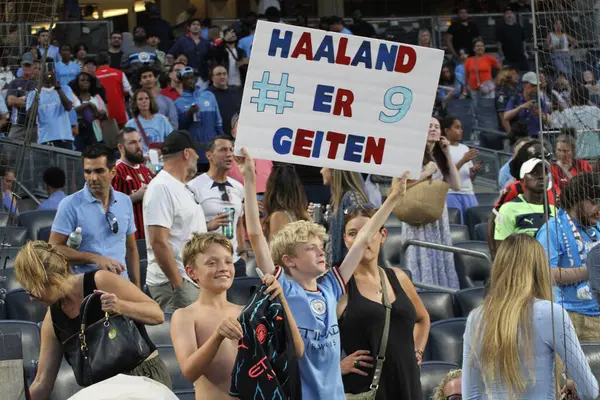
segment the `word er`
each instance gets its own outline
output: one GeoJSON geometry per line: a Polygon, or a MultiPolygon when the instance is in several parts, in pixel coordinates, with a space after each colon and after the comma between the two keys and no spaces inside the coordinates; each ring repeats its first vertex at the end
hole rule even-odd
{"type": "MultiPolygon", "coordinates": [[[[314,100],[313,111],[327,113],[331,113],[331,104],[333,97],[333,95],[336,90],[333,86],[322,85],[318,84],[316,90],[314,100]]],[[[352,110],[351,106],[354,100],[354,95],[351,90],[339,88],[336,94],[333,110],[333,114],[338,116],[343,114],[346,117],[352,117],[352,110]]]]}
{"type": "Polygon", "coordinates": [[[273,137],[273,148],[275,152],[281,155],[293,155],[306,158],[321,158],[321,151],[326,151],[326,157],[331,160],[343,158],[343,160],[351,162],[368,164],[373,163],[378,165],[382,164],[386,139],[369,136],[366,137],[352,134],[347,134],[331,131],[324,132],[299,128],[295,133],[291,128],[283,127],[277,130],[273,137]]]}

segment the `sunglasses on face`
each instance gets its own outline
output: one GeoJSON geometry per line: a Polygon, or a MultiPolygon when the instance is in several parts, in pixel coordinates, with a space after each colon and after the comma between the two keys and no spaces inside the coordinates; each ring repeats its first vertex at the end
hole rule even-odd
{"type": "Polygon", "coordinates": [[[113,234],[117,234],[119,230],[117,218],[110,212],[106,212],[106,220],[108,224],[109,228],[113,234]]]}

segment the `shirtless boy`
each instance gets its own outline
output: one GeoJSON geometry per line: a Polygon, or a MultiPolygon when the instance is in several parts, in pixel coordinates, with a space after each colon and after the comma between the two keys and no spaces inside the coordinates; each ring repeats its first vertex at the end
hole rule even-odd
{"type": "Polygon", "coordinates": [[[244,177],[246,221],[248,234],[259,268],[266,274],[271,274],[278,278],[299,328],[305,349],[304,355],[298,362],[304,399],[316,399],[339,400],[345,399],[340,364],[340,338],[336,312],[336,304],[345,292],[345,284],[352,276],[373,236],[385,222],[399,200],[405,193],[408,173],[401,179],[394,178],[391,192],[383,205],[365,225],[357,235],[353,245],[339,268],[327,269],[323,247],[325,228],[312,222],[302,221],[292,222],[279,231],[272,241],[270,250],[261,228],[257,199],[255,195],[256,176],[254,162],[245,149],[242,149],[243,159],[237,160],[244,177]],[[274,264],[282,266],[275,268],[274,264]]]}
{"type": "MultiPolygon", "coordinates": [[[[227,302],[227,290],[231,287],[235,274],[233,259],[233,246],[225,236],[217,233],[195,233],[183,248],[183,261],[188,276],[200,285],[200,294],[198,300],[186,308],[176,310],[172,317],[171,326],[171,336],[177,358],[184,376],[195,384],[196,400],[210,400],[231,399],[228,393],[231,385],[231,374],[237,354],[238,340],[242,338],[242,328],[237,319],[244,307],[227,302]]],[[[297,356],[301,358],[303,351],[303,343],[282,292],[281,287],[272,275],[265,275],[263,282],[268,286],[264,293],[271,293],[271,299],[281,295],[281,303],[287,315],[291,330],[296,333],[294,340],[297,356]]]]}

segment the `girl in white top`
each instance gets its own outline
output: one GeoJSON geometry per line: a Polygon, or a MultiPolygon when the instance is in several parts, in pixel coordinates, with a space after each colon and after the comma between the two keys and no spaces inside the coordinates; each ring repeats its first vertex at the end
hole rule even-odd
{"type": "Polygon", "coordinates": [[[474,194],[473,185],[472,181],[481,167],[481,163],[473,164],[473,160],[479,155],[477,149],[470,149],[463,144],[459,143],[462,139],[463,135],[462,124],[460,120],[453,116],[448,116],[440,121],[441,130],[442,135],[446,137],[450,144],[449,148],[453,163],[455,164],[461,178],[461,188],[457,191],[450,189],[447,195],[446,202],[448,208],[458,208],[461,212],[461,216],[463,223],[465,218],[467,209],[479,205],[474,194]]]}
{"type": "Polygon", "coordinates": [[[569,52],[569,48],[577,47],[578,43],[576,39],[563,32],[561,20],[557,19],[554,23],[554,30],[545,38],[545,46],[552,54],[552,63],[556,70],[565,74],[571,81],[571,60],[569,52]]]}

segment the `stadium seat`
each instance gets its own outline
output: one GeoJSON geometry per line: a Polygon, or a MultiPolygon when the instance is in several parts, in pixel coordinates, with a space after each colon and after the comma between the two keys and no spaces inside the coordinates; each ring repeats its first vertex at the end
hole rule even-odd
{"type": "MultiPolygon", "coordinates": [[[[504,143],[507,135],[501,132],[497,132],[479,131],[479,145],[484,148],[492,150],[501,151],[504,149],[504,143]]],[[[496,127],[491,129],[497,129],[496,127]]]]}
{"type": "Polygon", "coordinates": [[[7,226],[9,218],[9,213],[7,212],[0,212],[0,227],[4,227],[7,226]]]}
{"type": "Polygon", "coordinates": [[[409,269],[405,268],[400,268],[403,272],[407,274],[407,275],[411,281],[412,283],[412,273],[409,269]]]}
{"type": "Polygon", "coordinates": [[[477,197],[478,206],[494,206],[499,198],[499,194],[496,192],[486,192],[484,193],[475,193],[476,199],[477,197]]]}
{"type": "Polygon", "coordinates": [[[27,241],[27,229],[23,227],[5,227],[0,229],[0,243],[5,246],[16,247],[20,247],[24,246],[27,241]]]}
{"type": "Polygon", "coordinates": [[[15,273],[13,268],[8,268],[4,269],[0,269],[0,289],[5,289],[7,292],[18,289],[22,289],[22,287],[18,281],[16,280],[15,273]]]}
{"type": "Polygon", "coordinates": [[[452,294],[448,292],[424,290],[417,292],[429,314],[431,322],[453,318],[455,317],[454,311],[453,298],[452,294]]]}
{"type": "Polygon", "coordinates": [[[434,391],[447,374],[451,371],[460,368],[460,364],[456,364],[447,362],[431,361],[426,361],[422,363],[420,370],[420,378],[423,400],[431,400],[434,391]]]}
{"type": "Polygon", "coordinates": [[[22,289],[9,291],[6,295],[5,300],[6,313],[7,319],[28,321],[36,323],[43,321],[47,311],[47,307],[37,300],[32,300],[26,292],[22,289]]]}
{"type": "Polygon", "coordinates": [[[185,391],[176,391],[173,393],[177,396],[179,400],[195,400],[195,391],[193,390],[189,390],[185,391]]]}
{"type": "Polygon", "coordinates": [[[474,230],[475,233],[474,240],[487,242],[488,236],[488,225],[487,221],[482,223],[476,224],[474,230]]]}
{"type": "Polygon", "coordinates": [[[459,209],[455,208],[448,208],[448,215],[449,223],[451,224],[455,224],[460,225],[461,223],[461,213],[459,209]]]}
{"type": "Polygon", "coordinates": [[[463,289],[455,293],[455,297],[461,317],[468,317],[469,313],[483,303],[485,288],[483,287],[476,287],[474,288],[463,289]]]}
{"type": "Polygon", "coordinates": [[[402,226],[402,222],[396,218],[396,217],[392,212],[388,218],[385,223],[384,226],[385,228],[396,227],[400,227],[402,226]]]}
{"type": "Polygon", "coordinates": [[[36,323],[26,321],[0,320],[0,336],[11,334],[19,334],[21,338],[24,368],[26,372],[26,377],[29,378],[35,373],[37,360],[39,359],[39,355],[41,343],[40,331],[36,323]]]}
{"type": "MultiPolygon", "coordinates": [[[[493,148],[499,150],[503,150],[503,140],[506,135],[499,131],[499,123],[495,99],[478,98],[476,102],[475,112],[474,112],[477,122],[478,127],[488,130],[499,132],[493,135],[499,139],[502,145],[500,148],[493,148]]],[[[480,134],[480,141],[481,139],[481,132],[480,134]]]]}
{"type": "Polygon", "coordinates": [[[403,240],[401,231],[401,227],[388,227],[387,229],[388,233],[386,241],[383,244],[380,249],[380,256],[384,263],[385,267],[403,267],[403,261],[402,246],[403,240]]]}
{"type": "Polygon", "coordinates": [[[475,237],[475,226],[480,223],[486,222],[487,221],[492,210],[493,206],[477,206],[468,209],[466,213],[466,217],[465,222],[469,230],[470,237],[475,237]]]}
{"type": "Polygon", "coordinates": [[[229,301],[235,304],[242,305],[246,305],[250,299],[253,293],[255,288],[261,284],[261,280],[259,278],[249,277],[241,277],[239,278],[235,278],[233,283],[231,287],[227,292],[227,297],[229,301]]]}
{"type": "Polygon", "coordinates": [[[23,197],[25,198],[17,199],[17,209],[21,212],[31,211],[37,209],[39,205],[36,201],[31,198],[27,197],[23,197]]]}
{"type": "Polygon", "coordinates": [[[158,345],[157,348],[159,352],[161,358],[165,363],[169,372],[172,382],[172,389],[175,393],[175,391],[180,391],[193,390],[193,384],[184,377],[179,364],[176,357],[173,346],[162,345],[158,345]]]}
{"type": "Polygon", "coordinates": [[[39,234],[40,229],[46,227],[51,227],[56,214],[55,210],[45,210],[41,211],[30,211],[19,214],[19,219],[20,225],[26,228],[28,233],[28,238],[31,240],[38,240],[39,234]]]}
{"type": "Polygon", "coordinates": [[[55,382],[53,390],[49,396],[49,400],[64,400],[69,398],[84,388],[77,384],[73,371],[71,367],[63,357],[55,382]]]}
{"type": "MultiPolygon", "coordinates": [[[[19,253],[22,247],[0,247],[0,269],[7,268],[13,269],[14,265],[14,262],[18,253],[19,253]]],[[[0,285],[1,287],[1,282],[0,285]]]]}
{"type": "MultiPolygon", "coordinates": [[[[454,253],[454,259],[455,267],[459,280],[460,288],[463,289],[480,286],[483,286],[490,276],[491,272],[491,262],[487,259],[464,254],[454,253]]],[[[473,241],[454,243],[455,247],[481,252],[490,255],[487,242],[473,241]]]]}
{"type": "Polygon", "coordinates": [[[587,361],[594,375],[598,379],[600,379],[600,343],[581,343],[581,346],[584,353],[587,361]]]}
{"type": "Polygon", "coordinates": [[[38,240],[40,240],[48,242],[49,240],[50,235],[51,231],[51,227],[43,227],[45,228],[41,228],[38,233],[38,240]]]}
{"type": "Polygon", "coordinates": [[[429,338],[426,349],[425,354],[427,361],[441,361],[462,364],[463,344],[463,336],[466,324],[466,318],[454,318],[431,323],[429,338]]]}
{"type": "Polygon", "coordinates": [[[455,243],[467,241],[470,239],[469,234],[468,228],[464,225],[450,224],[451,239],[452,243],[455,243]]]}
{"type": "Polygon", "coordinates": [[[163,323],[159,325],[146,325],[146,330],[151,341],[156,345],[172,345],[170,333],[170,325],[172,313],[165,313],[165,319],[163,323]]]}
{"type": "Polygon", "coordinates": [[[147,251],[147,247],[145,239],[140,239],[136,241],[139,255],[140,260],[144,260],[148,258],[147,251]]]}

